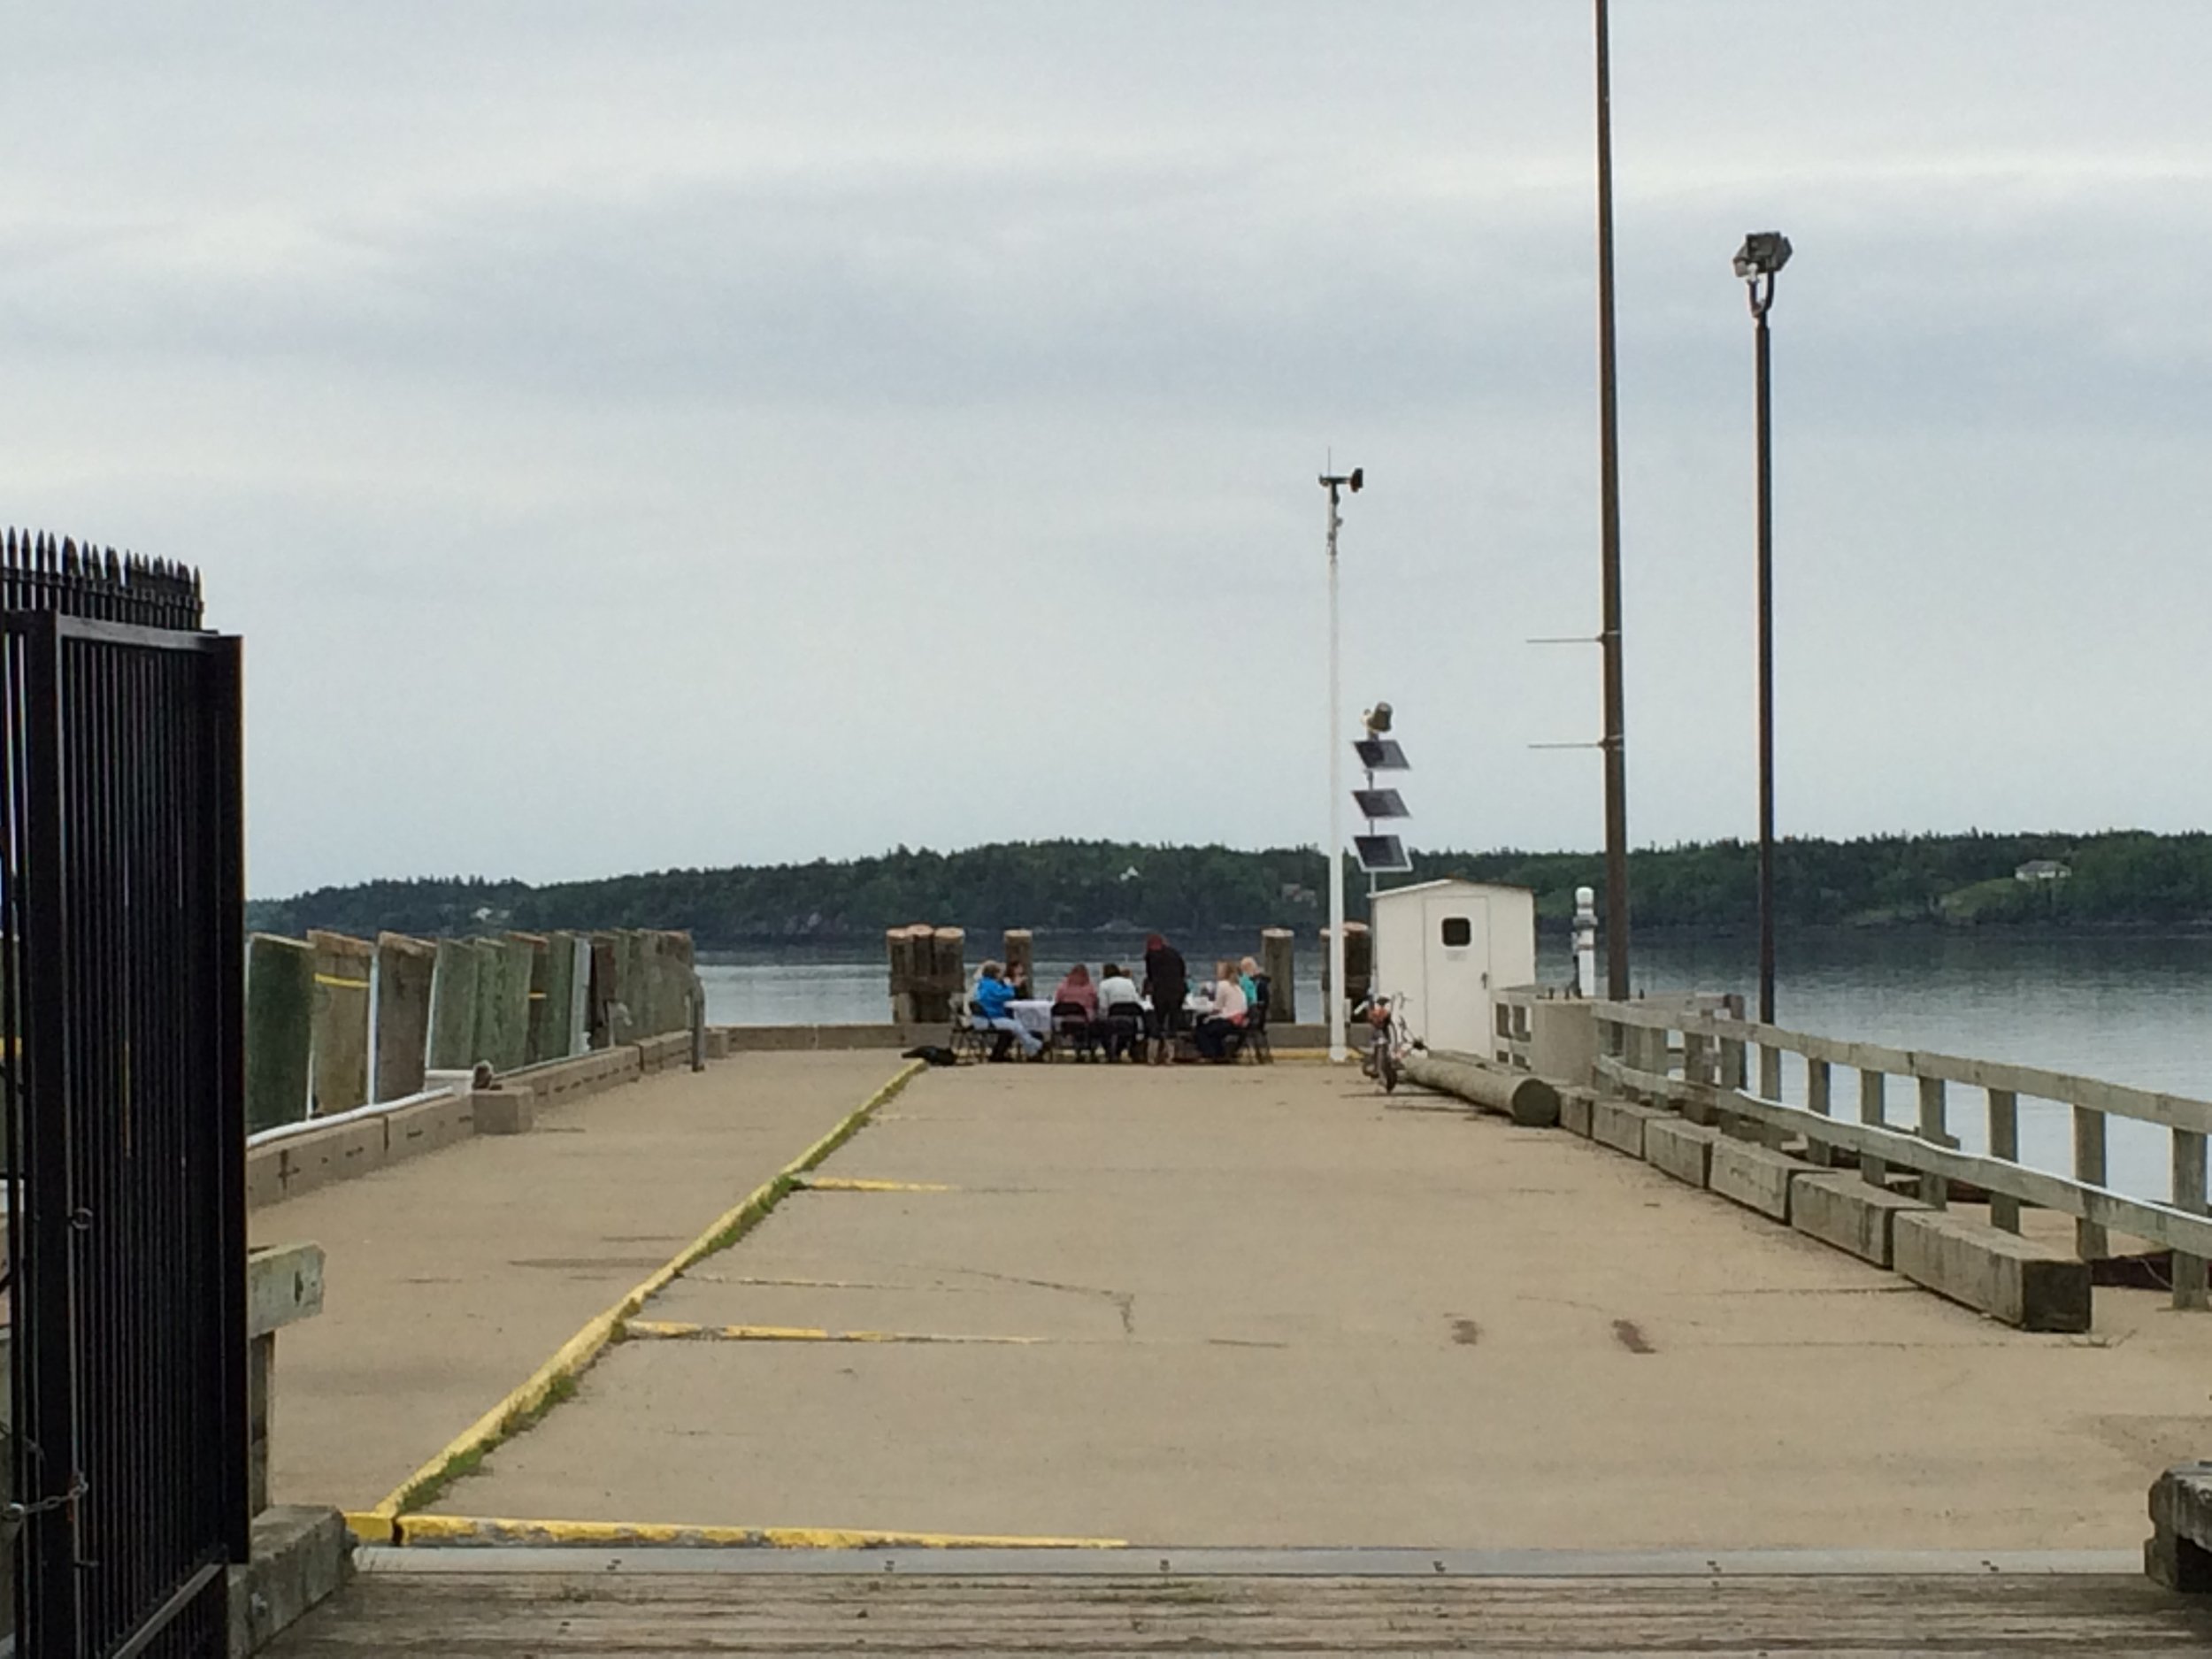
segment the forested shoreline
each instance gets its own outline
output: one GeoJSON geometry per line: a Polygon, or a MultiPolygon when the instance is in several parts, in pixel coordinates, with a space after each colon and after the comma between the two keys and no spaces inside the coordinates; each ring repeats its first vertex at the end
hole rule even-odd
{"type": "MultiPolygon", "coordinates": [[[[902,849],[870,857],[804,864],[671,870],[541,885],[476,877],[376,880],[249,903],[250,927],[298,935],[311,928],[435,934],[512,928],[639,926],[689,929],[703,949],[784,941],[874,941],[886,927],[918,920],[995,929],[1215,931],[1280,925],[1307,929],[1326,919],[1325,856],[1317,850],[1058,841],[987,845],[952,852],[902,849]]],[[[1786,926],[2033,926],[2082,929],[2212,925],[2212,835],[2115,831],[2092,834],[1964,833],[1835,841],[1793,837],[1778,846],[1777,918],[1786,926]],[[2064,871],[2025,879],[2019,872],[2040,860],[2064,871]]],[[[1751,925],[1756,918],[1756,848],[1732,841],[1639,849],[1631,855],[1632,914],[1638,928],[1727,930],[1751,925]]],[[[1577,885],[1604,887],[1599,853],[1416,851],[1412,880],[1454,875],[1533,888],[1543,923],[1564,925],[1577,885]]],[[[1351,915],[1363,913],[1365,878],[1347,879],[1351,915]]]]}

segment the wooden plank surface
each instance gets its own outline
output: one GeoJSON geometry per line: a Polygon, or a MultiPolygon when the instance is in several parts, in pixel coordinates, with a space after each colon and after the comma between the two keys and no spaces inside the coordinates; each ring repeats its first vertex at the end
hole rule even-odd
{"type": "Polygon", "coordinates": [[[2101,1658],[2212,1651],[2212,1608],[2127,1575],[1471,1579],[1159,1577],[964,1578],[942,1577],[606,1573],[377,1574],[361,1578],[266,1651],[274,1659],[360,1659],[360,1655],[598,1655],[872,1653],[1545,1653],[2096,1655],[2101,1658]]]}

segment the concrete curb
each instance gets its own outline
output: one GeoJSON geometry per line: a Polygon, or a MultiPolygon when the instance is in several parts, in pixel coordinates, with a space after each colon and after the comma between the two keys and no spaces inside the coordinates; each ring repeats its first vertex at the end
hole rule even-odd
{"type": "MultiPolygon", "coordinates": [[[[827,1158],[926,1067],[923,1061],[910,1062],[823,1137],[715,1222],[655,1272],[572,1336],[527,1379],[370,1510],[348,1514],[346,1522],[364,1542],[405,1542],[402,1512],[441,1489],[464,1462],[480,1456],[541,1415],[557,1389],[572,1383],[649,1299],[696,1262],[733,1243],[773,1209],[803,1174],[827,1158]]],[[[426,1517],[406,1516],[408,1525],[426,1517]]]]}
{"type": "Polygon", "coordinates": [[[420,1516],[407,1517],[405,1542],[411,1547],[506,1547],[604,1548],[611,1546],[649,1546],[664,1548],[803,1550],[965,1549],[1025,1549],[1121,1550],[1130,1547],[1125,1540],[1109,1539],[882,1532],[861,1530],[420,1516]]]}

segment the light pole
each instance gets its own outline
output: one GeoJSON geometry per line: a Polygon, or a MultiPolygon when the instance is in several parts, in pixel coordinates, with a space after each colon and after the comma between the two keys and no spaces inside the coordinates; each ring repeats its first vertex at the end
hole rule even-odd
{"type": "Polygon", "coordinates": [[[1594,0],[1599,367],[1601,432],[1601,632],[1606,849],[1606,912],[1607,995],[1614,1001],[1629,996],[1629,924],[1622,639],[1622,600],[1615,327],[1609,16],[1607,0],[1594,0]]]}
{"type": "Polygon", "coordinates": [[[1323,474],[1318,480],[1327,492],[1326,547],[1329,633],[1328,647],[1329,861],[1330,936],[1329,956],[1329,1057],[1332,1064],[1342,1064],[1348,1057],[1345,1025],[1345,904],[1340,797],[1342,794],[1341,768],[1338,535],[1340,527],[1340,491],[1359,492],[1363,485],[1363,469],[1356,467],[1345,475],[1323,474]]]}
{"type": "Polygon", "coordinates": [[[1750,310],[1755,322],[1757,526],[1756,575],[1759,777],[1759,1021],[1770,1025],[1775,1019],[1773,701],[1771,499],[1769,311],[1773,302],[1776,277],[1792,255],[1790,241],[1778,232],[1749,233],[1732,263],[1736,275],[1746,282],[1750,310]]]}

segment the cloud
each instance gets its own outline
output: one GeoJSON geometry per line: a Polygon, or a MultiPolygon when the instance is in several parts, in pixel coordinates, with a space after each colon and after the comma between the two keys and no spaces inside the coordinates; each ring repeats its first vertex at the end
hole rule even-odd
{"type": "MultiPolygon", "coordinates": [[[[186,26],[156,7],[30,19],[0,85],[0,136],[26,161],[0,184],[0,321],[16,392],[0,415],[13,516],[202,564],[218,618],[247,633],[255,889],[435,869],[547,876],[1064,833],[1282,843],[1321,835],[1319,465],[1328,451],[1371,469],[1345,537],[1347,698],[1392,697],[1416,756],[1413,834],[1427,843],[1593,844],[1596,765],[1526,745],[1595,735],[1594,655],[1524,641],[1594,629],[1596,541],[1587,17],[1578,7],[402,6],[336,14],[248,6],[186,26]]],[[[1725,262],[1746,228],[1779,226],[1798,245],[1776,310],[1785,827],[1806,832],[2073,820],[2201,823],[2208,802],[2154,732],[2208,692],[2200,541],[2209,151],[2191,111],[2212,20],[2188,4],[2132,6],[2119,21],[2057,4],[1682,4],[1615,8],[1632,826],[1640,839],[1741,832],[1750,803],[1748,320],[1725,262]]]]}

